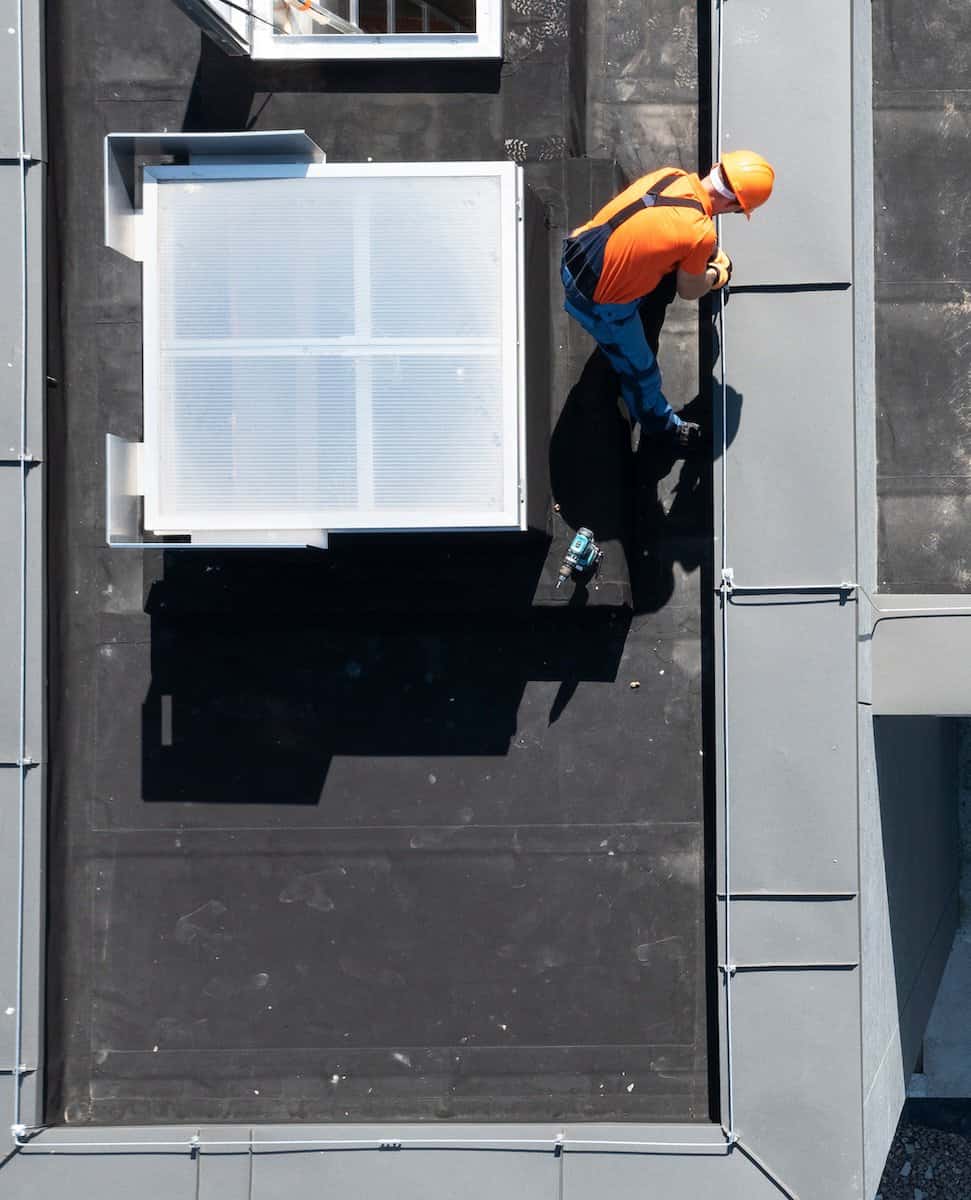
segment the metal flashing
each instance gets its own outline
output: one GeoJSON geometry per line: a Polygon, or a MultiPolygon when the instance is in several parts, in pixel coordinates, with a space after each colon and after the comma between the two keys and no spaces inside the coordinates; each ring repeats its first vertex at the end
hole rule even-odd
{"type": "Polygon", "coordinates": [[[836,893],[833,898],[813,897],[793,894],[785,898],[747,898],[746,903],[737,895],[734,906],[733,948],[738,967],[745,963],[759,963],[778,969],[809,963],[820,965],[836,962],[853,963],[858,959],[858,935],[855,896],[836,893]]]}
{"type": "MultiPolygon", "coordinates": [[[[16,922],[10,920],[8,915],[17,912],[19,881],[16,870],[5,869],[0,874],[0,911],[3,915],[0,925],[0,1029],[0,1073],[11,1071],[17,1057],[15,1027],[11,1018],[17,1004],[17,949],[16,922]]],[[[19,838],[18,817],[18,773],[16,769],[0,769],[0,849],[17,846],[19,838]]]]}
{"type": "Polygon", "coordinates": [[[691,1196],[717,1188],[724,1200],[772,1200],[785,1193],[743,1148],[731,1149],[697,1126],[645,1126],[641,1145],[630,1135],[638,1127],[584,1126],[593,1136],[572,1144],[572,1128],[482,1127],[457,1132],[452,1149],[441,1143],[409,1146],[410,1129],[388,1128],[384,1141],[354,1147],[328,1141],[328,1129],[301,1126],[302,1141],[291,1127],[258,1130],[250,1127],[126,1129],[112,1130],[112,1145],[98,1145],[98,1131],[65,1131],[56,1149],[48,1134],[39,1135],[9,1160],[0,1174],[0,1197],[14,1196],[29,1188],[35,1200],[61,1200],[67,1190],[84,1200],[112,1191],[138,1191],[151,1198],[234,1200],[244,1194],[256,1200],[279,1200],[325,1188],[340,1192],[383,1191],[401,1200],[426,1200],[430,1194],[459,1194],[482,1200],[501,1194],[521,1200],[576,1200],[607,1190],[620,1200],[632,1200],[646,1191],[691,1196]],[[275,1145],[268,1139],[274,1134],[284,1135],[275,1145]]]}
{"type": "Polygon", "coordinates": [[[724,241],[735,264],[733,278],[735,285],[799,286],[850,282],[853,268],[852,207],[848,199],[853,133],[851,102],[851,6],[844,0],[814,0],[810,18],[803,5],[767,4],[762,0],[733,0],[719,5],[726,68],[722,85],[722,150],[749,148],[764,154],[775,166],[776,182],[771,201],[753,215],[751,222],[738,219],[725,221],[724,241]]]}
{"type": "Polygon", "coordinates": [[[46,144],[44,120],[44,10],[42,5],[26,0],[1,0],[0,5],[0,160],[19,160],[22,152],[29,162],[46,161],[46,144]],[[23,115],[23,128],[21,132],[21,111],[23,115]]]}
{"type": "Polygon", "coordinates": [[[852,293],[820,291],[785,295],[733,294],[724,314],[724,334],[727,345],[726,378],[731,391],[735,435],[724,464],[731,507],[727,556],[738,586],[769,584],[823,585],[855,580],[855,529],[852,293]],[[811,329],[814,345],[806,340],[811,329]]]}
{"type": "MultiPolygon", "coordinates": [[[[15,581],[19,573],[18,567],[21,551],[21,533],[19,520],[20,496],[24,483],[19,465],[0,467],[0,510],[10,518],[0,523],[0,560],[9,565],[9,574],[15,581]]],[[[11,686],[0,688],[0,762],[16,765],[21,757],[19,714],[21,700],[16,671],[10,671],[6,676],[11,686]]],[[[16,585],[0,589],[0,661],[9,664],[17,664],[21,656],[20,620],[21,598],[20,588],[16,585]]]]}
{"type": "Polygon", "coordinates": [[[957,594],[929,595],[882,594],[872,598],[868,611],[871,627],[869,639],[872,658],[872,713],[888,715],[971,716],[971,613],[971,596],[957,594]]]}
{"type": "Polygon", "coordinates": [[[730,763],[734,809],[733,890],[790,888],[805,891],[855,891],[857,886],[855,845],[856,815],[846,800],[846,779],[855,773],[856,617],[855,603],[841,603],[837,597],[798,595],[736,598],[728,603],[731,638],[730,763]]]}
{"type": "Polygon", "coordinates": [[[0,159],[14,159],[19,156],[20,136],[19,103],[12,91],[18,84],[20,53],[20,40],[17,35],[20,24],[20,0],[3,0],[0,4],[0,50],[0,79],[5,81],[4,93],[0,102],[0,159]]]}
{"type": "Polygon", "coordinates": [[[15,160],[0,163],[0,211],[12,216],[0,226],[0,262],[6,263],[4,301],[0,309],[0,394],[4,401],[0,406],[0,462],[16,461],[23,450],[39,459],[42,455],[43,405],[28,406],[25,446],[21,447],[21,406],[18,394],[22,369],[26,370],[27,384],[32,396],[42,394],[46,387],[43,368],[44,356],[42,323],[35,319],[28,322],[26,330],[27,346],[23,347],[22,315],[24,301],[20,264],[23,232],[19,219],[22,179],[26,202],[31,216],[26,229],[27,275],[28,287],[32,289],[43,276],[44,258],[44,230],[43,219],[46,170],[43,164],[21,164],[15,160]]]}
{"type": "Polygon", "coordinates": [[[861,1105],[858,1046],[860,1018],[858,969],[801,968],[742,973],[736,977],[736,1053],[743,1066],[736,1081],[741,1130],[746,1143],[771,1168],[785,1191],[804,1200],[862,1196],[861,1105]],[[812,1152],[825,1145],[825,1156],[812,1152]]]}
{"type": "Polygon", "coordinates": [[[42,6],[20,0],[4,9],[0,26],[0,207],[5,217],[0,242],[0,275],[7,283],[0,298],[0,570],[4,583],[0,611],[0,647],[5,668],[0,681],[0,873],[13,889],[3,905],[0,974],[0,1095],[13,1126],[37,1121],[43,999],[45,718],[46,641],[44,519],[45,482],[44,449],[45,372],[44,367],[44,215],[46,172],[40,158],[43,152],[42,6]]]}
{"type": "Polygon", "coordinates": [[[127,257],[140,261],[142,257],[139,236],[141,207],[136,208],[136,163],[151,158],[180,157],[190,161],[201,159],[212,164],[226,158],[235,163],[244,162],[323,163],[327,156],[303,130],[273,131],[252,130],[238,133],[108,133],[104,140],[104,195],[105,243],[127,257]]]}
{"type": "Polygon", "coordinates": [[[771,1168],[784,1194],[794,1196],[862,1196],[857,813],[856,803],[857,631],[853,353],[851,216],[849,206],[817,203],[827,186],[844,195],[852,145],[850,9],[838,2],[819,4],[810,28],[800,10],[722,1],[715,53],[716,88],[722,93],[714,159],[725,146],[756,148],[777,165],[777,191],[749,225],[725,217],[725,242],[736,261],[735,282],[743,290],[719,311],[720,357],[716,365],[716,527],[721,529],[716,560],[716,704],[718,708],[719,942],[723,974],[722,1037],[727,1111],[754,1157],[771,1168]],[[748,896],[784,892],[792,898],[765,911],[748,896]],[[823,1174],[812,1145],[829,1147],[823,1174]],[[801,187],[808,162],[813,164],[813,186],[801,187]],[[826,892],[845,898],[821,903],[826,892]]]}

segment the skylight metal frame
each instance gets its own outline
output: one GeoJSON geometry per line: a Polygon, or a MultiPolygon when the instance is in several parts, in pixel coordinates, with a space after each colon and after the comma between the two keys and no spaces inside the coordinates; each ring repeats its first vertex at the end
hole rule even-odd
{"type": "MultiPolygon", "coordinates": [[[[522,169],[510,163],[341,164],[228,162],[224,161],[143,168],[143,298],[144,446],[139,483],[145,498],[144,527],[157,534],[186,534],[198,529],[228,531],[299,530],[525,530],[527,526],[526,499],[524,334],[524,279],[522,169]],[[160,370],[162,358],[160,339],[158,220],[158,188],[170,180],[211,180],[275,178],[396,178],[453,177],[497,178],[500,186],[500,271],[501,323],[498,345],[501,367],[503,459],[502,511],[463,512],[457,523],[442,523],[440,510],[396,509],[391,520],[385,509],[379,521],[362,509],[270,512],[258,515],[208,511],[188,514],[166,512],[160,503],[160,370]]],[[[431,348],[412,339],[377,339],[362,333],[352,338],[298,338],[303,353],[348,355],[356,358],[385,353],[405,357],[431,348]]],[[[472,340],[442,339],[435,347],[442,353],[467,348],[472,340]]],[[[293,347],[276,346],[267,338],[269,353],[292,353],[293,347]]],[[[367,450],[359,443],[359,455],[367,450]]]]}
{"type": "Polygon", "coordinates": [[[251,0],[249,39],[250,55],[255,59],[331,60],[348,59],[415,59],[419,60],[502,59],[502,0],[476,0],[476,32],[466,34],[429,33],[349,34],[340,33],[308,35],[277,33],[273,28],[273,0],[251,0]]]}

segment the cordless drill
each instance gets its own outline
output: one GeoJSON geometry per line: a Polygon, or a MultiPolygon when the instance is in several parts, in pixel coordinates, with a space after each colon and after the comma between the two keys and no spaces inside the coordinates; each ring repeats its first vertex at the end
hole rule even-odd
{"type": "Polygon", "coordinates": [[[596,545],[593,532],[582,526],[577,531],[565,554],[559,569],[556,585],[557,590],[573,573],[583,573],[591,571],[598,565],[603,556],[603,551],[596,545]]]}

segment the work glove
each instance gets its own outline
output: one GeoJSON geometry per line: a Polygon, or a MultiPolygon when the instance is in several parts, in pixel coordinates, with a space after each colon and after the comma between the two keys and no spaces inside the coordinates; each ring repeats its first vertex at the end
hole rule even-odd
{"type": "Polygon", "coordinates": [[[712,290],[719,290],[728,283],[732,274],[732,262],[729,256],[719,247],[709,261],[708,266],[714,268],[716,272],[716,279],[712,286],[712,290]]]}
{"type": "Polygon", "coordinates": [[[685,452],[699,449],[702,443],[702,435],[700,426],[693,422],[682,420],[679,425],[667,431],[669,443],[676,452],[685,452]]]}

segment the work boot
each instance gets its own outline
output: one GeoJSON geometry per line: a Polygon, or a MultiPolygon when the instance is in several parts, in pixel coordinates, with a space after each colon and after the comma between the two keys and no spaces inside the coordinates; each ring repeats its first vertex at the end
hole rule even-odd
{"type": "Polygon", "coordinates": [[[700,426],[696,423],[688,421],[681,421],[679,425],[670,428],[667,432],[667,437],[672,448],[681,453],[697,450],[701,445],[702,439],[700,426]]]}

